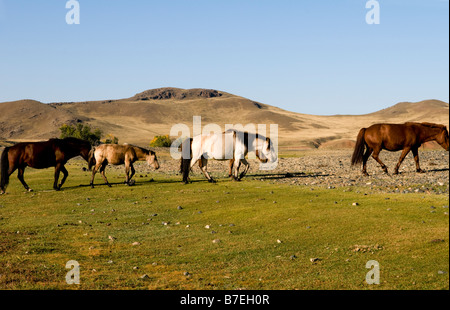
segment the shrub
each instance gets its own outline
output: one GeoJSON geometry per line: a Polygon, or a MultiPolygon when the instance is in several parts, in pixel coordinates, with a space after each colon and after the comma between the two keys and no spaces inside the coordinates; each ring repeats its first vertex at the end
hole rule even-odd
{"type": "Polygon", "coordinates": [[[118,144],[119,139],[115,136],[111,134],[108,134],[105,139],[104,142],[106,144],[118,144]]]}
{"type": "Polygon", "coordinates": [[[169,135],[164,135],[160,136],[156,136],[151,140],[150,145],[152,147],[170,147],[172,143],[172,141],[169,137],[169,135]]]}
{"type": "Polygon", "coordinates": [[[74,126],[67,125],[65,124],[59,128],[61,132],[60,138],[74,137],[75,138],[82,139],[88,141],[93,145],[99,144],[102,135],[102,131],[97,128],[92,133],[90,125],[84,125],[79,123],[74,126]]]}

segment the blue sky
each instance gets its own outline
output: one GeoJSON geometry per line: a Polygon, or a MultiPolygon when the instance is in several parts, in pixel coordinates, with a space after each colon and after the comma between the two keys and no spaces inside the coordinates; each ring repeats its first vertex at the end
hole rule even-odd
{"type": "Polygon", "coordinates": [[[27,98],[47,102],[96,100],[125,98],[147,89],[167,86],[185,88],[213,88],[242,96],[291,111],[319,115],[369,113],[403,101],[417,101],[429,99],[449,100],[449,2],[444,0],[380,0],[380,25],[369,25],[365,22],[367,0],[177,0],[146,1],[130,0],[80,0],[80,25],[66,25],[66,0],[0,0],[0,102],[27,98]]]}

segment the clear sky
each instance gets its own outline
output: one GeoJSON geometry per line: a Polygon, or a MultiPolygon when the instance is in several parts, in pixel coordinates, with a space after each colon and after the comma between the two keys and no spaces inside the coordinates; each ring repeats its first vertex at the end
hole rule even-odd
{"type": "Polygon", "coordinates": [[[32,99],[44,102],[77,101],[127,98],[147,89],[162,87],[197,88],[210,88],[228,92],[295,112],[324,115],[370,113],[402,101],[417,101],[429,99],[449,100],[449,0],[380,0],[380,25],[366,24],[366,0],[130,0],[80,0],[80,25],[66,24],[66,0],[0,0],[0,102],[23,99],[32,99]]]}

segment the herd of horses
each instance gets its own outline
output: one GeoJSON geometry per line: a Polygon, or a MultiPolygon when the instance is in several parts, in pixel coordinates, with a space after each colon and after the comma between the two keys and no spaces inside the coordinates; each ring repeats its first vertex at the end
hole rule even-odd
{"type": "MultiPolygon", "coordinates": [[[[65,165],[70,159],[79,156],[88,162],[89,170],[93,170],[89,186],[94,187],[95,173],[99,171],[107,185],[110,186],[105,174],[105,170],[108,164],[117,165],[125,164],[126,179],[125,183],[129,185],[133,184],[132,178],[135,173],[133,163],[137,161],[145,161],[155,169],[159,169],[159,164],[155,152],[147,149],[131,145],[104,144],[97,146],[93,146],[87,141],[75,138],[53,139],[41,142],[22,142],[5,148],[1,156],[1,169],[0,194],[4,194],[11,174],[18,169],[18,178],[27,191],[31,191],[24,179],[24,172],[26,167],[41,169],[51,167],[55,167],[53,188],[59,191],[69,175],[65,165]],[[61,171],[64,175],[58,185],[61,171]]],[[[246,157],[249,152],[253,151],[262,163],[277,163],[278,155],[271,139],[258,134],[229,130],[221,134],[208,134],[186,139],[181,145],[180,171],[183,183],[189,183],[189,173],[198,161],[201,170],[209,182],[215,182],[207,170],[208,159],[229,161],[229,176],[234,180],[240,181],[250,168],[246,157]],[[242,165],[244,169],[239,173],[242,165]]],[[[398,174],[399,167],[408,153],[412,151],[416,165],[416,172],[425,172],[420,168],[418,150],[423,143],[430,141],[435,141],[447,151],[449,151],[449,134],[446,126],[440,124],[407,122],[403,124],[376,124],[359,131],[351,161],[351,165],[363,164],[362,173],[368,175],[366,168],[367,161],[371,155],[380,165],[384,172],[388,173],[387,167],[379,158],[380,151],[384,149],[390,151],[403,151],[393,173],[398,174]]]]}

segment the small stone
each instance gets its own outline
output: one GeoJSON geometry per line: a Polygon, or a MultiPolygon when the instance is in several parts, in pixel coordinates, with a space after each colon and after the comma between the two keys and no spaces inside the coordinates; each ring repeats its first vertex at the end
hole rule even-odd
{"type": "Polygon", "coordinates": [[[146,274],[143,275],[139,278],[143,280],[148,280],[150,277],[146,274]]]}
{"type": "Polygon", "coordinates": [[[141,244],[138,242],[134,242],[133,241],[132,246],[137,246],[141,244]]]}
{"type": "Polygon", "coordinates": [[[283,242],[279,239],[277,239],[277,243],[281,243],[283,242]]]}
{"type": "Polygon", "coordinates": [[[320,259],[318,258],[310,258],[310,262],[314,263],[315,262],[320,261],[320,259]]]}
{"type": "Polygon", "coordinates": [[[207,225],[203,228],[208,229],[212,228],[211,227],[210,225],[207,225]]]}
{"type": "Polygon", "coordinates": [[[190,273],[186,271],[186,272],[183,273],[183,275],[187,277],[191,275],[190,273]]]}
{"type": "Polygon", "coordinates": [[[221,242],[221,240],[219,239],[214,239],[212,242],[216,244],[221,242]]]}
{"type": "Polygon", "coordinates": [[[108,239],[111,241],[115,241],[116,239],[116,238],[110,235],[109,234],[108,239]]]}
{"type": "Polygon", "coordinates": [[[360,204],[358,202],[354,202],[353,204],[352,202],[352,206],[358,206],[360,204]]]}
{"type": "Polygon", "coordinates": [[[184,208],[182,206],[178,206],[177,208],[178,210],[182,210],[184,208]]]}

